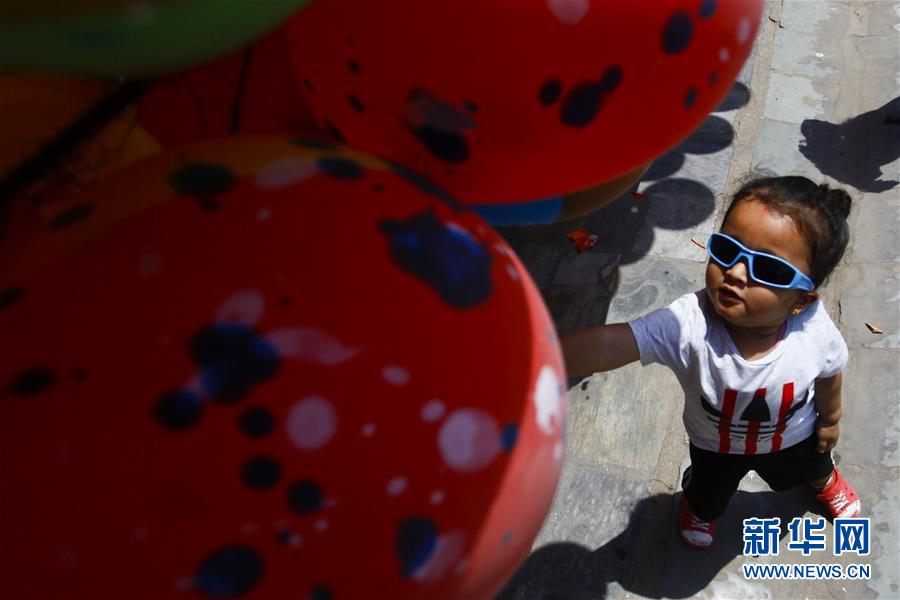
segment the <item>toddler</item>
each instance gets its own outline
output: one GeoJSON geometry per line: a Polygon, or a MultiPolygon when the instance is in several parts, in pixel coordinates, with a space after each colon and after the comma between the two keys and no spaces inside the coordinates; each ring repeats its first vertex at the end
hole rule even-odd
{"type": "Polygon", "coordinates": [[[614,369],[639,359],[642,364],[661,363],[673,370],[685,393],[683,420],[690,439],[691,465],[686,473],[678,527],[685,542],[703,549],[713,542],[715,520],[724,512],[742,477],[753,469],[777,492],[807,483],[832,517],[855,517],[861,512],[858,495],[837,469],[830,454],[839,437],[842,372],[848,360],[848,347],[815,292],[843,256],[849,237],[847,221],[851,201],[847,193],[799,176],[755,179],[735,193],[720,230],[709,238],[705,289],[679,298],[668,306],[626,323],[592,327],[563,336],[562,344],[569,376],[614,369]]]}

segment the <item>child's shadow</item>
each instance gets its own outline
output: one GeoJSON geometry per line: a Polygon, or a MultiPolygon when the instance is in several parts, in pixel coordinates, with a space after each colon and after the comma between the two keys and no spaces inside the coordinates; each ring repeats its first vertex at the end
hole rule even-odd
{"type": "Polygon", "coordinates": [[[824,174],[864,192],[878,193],[894,189],[900,181],[889,177],[898,173],[894,163],[900,156],[900,96],[878,108],[856,116],[838,124],[807,118],[800,127],[805,139],[799,145],[799,151],[824,174]]]}
{"type": "MultiPolygon", "coordinates": [[[[559,600],[602,599],[607,597],[608,585],[612,582],[631,593],[650,598],[685,598],[693,596],[708,588],[719,572],[743,553],[743,519],[780,517],[781,521],[781,540],[787,535],[787,525],[793,519],[818,510],[817,504],[805,490],[797,488],[786,493],[737,491],[724,515],[718,521],[714,544],[707,550],[695,550],[680,541],[677,529],[678,509],[683,494],[657,494],[639,501],[632,510],[627,528],[603,546],[592,550],[576,543],[556,542],[540,547],[531,554],[499,594],[496,600],[559,600]]],[[[743,579],[739,567],[734,567],[735,574],[743,579]]],[[[743,562],[754,562],[755,558],[747,557],[743,562]]]]}

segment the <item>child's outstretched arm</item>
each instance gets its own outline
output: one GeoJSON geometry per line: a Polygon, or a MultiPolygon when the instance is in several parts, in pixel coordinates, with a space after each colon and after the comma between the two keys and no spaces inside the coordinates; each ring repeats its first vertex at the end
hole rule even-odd
{"type": "Polygon", "coordinates": [[[836,445],[839,435],[839,422],[841,415],[841,396],[842,374],[838,373],[832,377],[825,379],[817,379],[815,383],[815,392],[814,401],[818,416],[816,426],[816,431],[818,439],[817,451],[823,453],[831,450],[836,445]]]}
{"type": "Polygon", "coordinates": [[[619,368],[640,358],[638,346],[630,326],[624,323],[596,326],[563,335],[561,341],[568,377],[572,377],[619,368]]]}

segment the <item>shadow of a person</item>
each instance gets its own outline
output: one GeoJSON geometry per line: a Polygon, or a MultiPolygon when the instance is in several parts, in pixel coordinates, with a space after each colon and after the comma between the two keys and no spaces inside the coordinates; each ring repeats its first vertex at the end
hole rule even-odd
{"type": "Polygon", "coordinates": [[[894,188],[900,181],[881,177],[900,176],[894,166],[894,173],[883,173],[882,168],[900,158],[900,96],[876,109],[856,116],[838,124],[812,119],[805,120],[800,127],[805,139],[799,145],[799,151],[824,174],[864,192],[878,193],[894,188]]]}
{"type": "MultiPolygon", "coordinates": [[[[743,518],[781,518],[779,539],[785,538],[790,520],[816,510],[815,503],[805,490],[797,488],[786,493],[737,491],[726,512],[717,522],[718,526],[713,546],[705,550],[692,549],[680,540],[676,525],[682,494],[657,494],[639,501],[632,512],[626,529],[602,546],[593,550],[573,542],[555,542],[535,549],[497,596],[496,600],[582,600],[607,598],[609,584],[613,582],[625,590],[649,598],[687,598],[702,592],[730,562],[744,553],[743,518]]],[[[755,560],[748,556],[745,562],[755,560]]]]}

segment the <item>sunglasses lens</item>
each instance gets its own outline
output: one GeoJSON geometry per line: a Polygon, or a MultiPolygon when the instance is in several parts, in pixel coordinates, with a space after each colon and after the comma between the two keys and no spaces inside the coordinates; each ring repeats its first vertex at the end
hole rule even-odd
{"type": "Polygon", "coordinates": [[[795,274],[794,270],[788,265],[780,261],[764,256],[756,256],[754,260],[754,277],[762,282],[778,285],[788,285],[793,281],[795,274]]]}
{"type": "Polygon", "coordinates": [[[715,235],[710,240],[708,250],[711,256],[722,263],[729,265],[734,262],[740,251],[740,247],[727,238],[715,235]]]}

